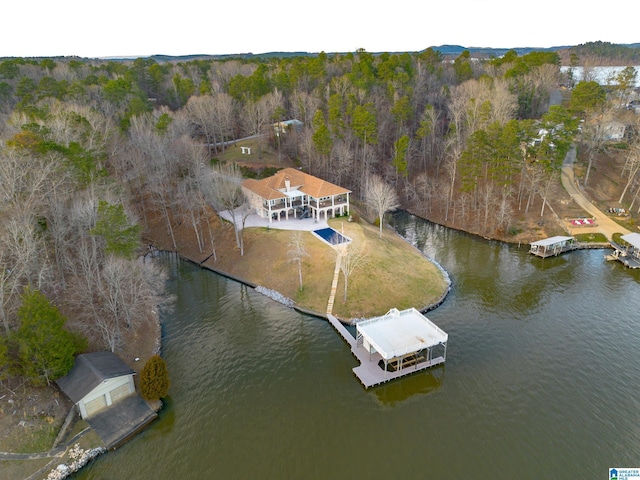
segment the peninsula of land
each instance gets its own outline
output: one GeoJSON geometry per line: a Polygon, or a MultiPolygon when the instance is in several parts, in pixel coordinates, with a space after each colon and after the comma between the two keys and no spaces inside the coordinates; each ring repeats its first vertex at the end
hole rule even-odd
{"type": "MultiPolygon", "coordinates": [[[[211,223],[214,233],[216,254],[206,250],[200,251],[193,230],[185,224],[179,226],[175,231],[179,255],[195,263],[253,286],[260,286],[276,292],[293,301],[299,309],[323,316],[326,312],[336,266],[336,250],[314,236],[309,230],[279,230],[275,221],[272,228],[256,227],[246,228],[244,234],[244,255],[240,255],[234,239],[233,225],[212,213],[211,223]],[[302,289],[299,281],[298,268],[289,255],[291,239],[296,232],[300,234],[306,254],[302,260],[302,289]]],[[[339,274],[332,314],[344,321],[384,314],[391,308],[403,309],[413,307],[425,311],[442,302],[449,289],[450,281],[446,273],[435,263],[389,229],[384,229],[380,237],[378,228],[356,215],[351,215],[351,221],[346,217],[328,219],[328,225],[351,239],[355,248],[361,255],[360,261],[349,276],[345,296],[345,280],[343,272],[339,274]]],[[[172,250],[170,240],[160,218],[144,236],[159,250],[172,250]]]]}

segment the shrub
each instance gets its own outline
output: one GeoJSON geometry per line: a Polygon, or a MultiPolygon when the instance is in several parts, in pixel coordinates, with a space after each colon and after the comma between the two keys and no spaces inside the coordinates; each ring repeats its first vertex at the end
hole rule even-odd
{"type": "Polygon", "coordinates": [[[153,355],[147,362],[143,368],[140,379],[140,387],[142,397],[150,401],[155,401],[167,396],[170,383],[166,363],[159,355],[153,355]]]}
{"type": "Polygon", "coordinates": [[[21,324],[12,338],[16,341],[20,371],[35,385],[48,384],[52,381],[68,373],[74,363],[75,355],[86,348],[86,340],[78,335],[66,330],[64,326],[66,319],[60,312],[56,306],[51,303],[45,295],[38,291],[26,288],[22,297],[23,302],[18,311],[18,318],[21,324]]]}
{"type": "Polygon", "coordinates": [[[515,226],[511,226],[510,228],[509,226],[508,234],[511,236],[516,236],[522,233],[522,229],[518,228],[515,226]]]}

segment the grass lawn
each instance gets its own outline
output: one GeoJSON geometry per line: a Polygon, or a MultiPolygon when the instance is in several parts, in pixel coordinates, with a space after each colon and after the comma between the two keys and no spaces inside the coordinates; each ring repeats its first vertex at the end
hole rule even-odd
{"type": "MultiPolygon", "coordinates": [[[[377,228],[362,221],[354,223],[339,218],[328,221],[330,226],[353,239],[353,248],[361,250],[364,255],[363,261],[349,278],[346,302],[344,298],[344,276],[340,274],[333,311],[336,316],[345,319],[369,317],[385,314],[391,307],[402,309],[412,307],[423,308],[439,300],[448,287],[442,272],[402,239],[390,231],[384,231],[381,239],[377,228]]],[[[294,232],[290,231],[261,228],[252,228],[245,231],[245,256],[236,255],[233,261],[223,265],[210,263],[215,267],[237,276],[279,292],[295,301],[299,306],[321,313],[326,312],[335,266],[335,250],[309,232],[302,232],[305,250],[310,255],[303,260],[303,288],[300,289],[297,265],[289,260],[288,245],[294,232]]]]}
{"type": "Polygon", "coordinates": [[[574,235],[577,241],[581,243],[609,243],[605,235],[601,233],[583,233],[574,235]]]}
{"type": "MultiPolygon", "coordinates": [[[[43,468],[53,460],[50,458],[43,458],[41,459],[19,460],[8,460],[0,461],[0,480],[9,480],[24,479],[28,478],[43,468]]],[[[44,475],[43,473],[42,478],[45,478],[48,473],[48,471],[44,475]]]]}
{"type": "MultiPolygon", "coordinates": [[[[70,457],[68,449],[65,454],[60,457],[51,457],[35,459],[21,460],[8,460],[0,461],[0,480],[28,478],[47,466],[47,469],[42,473],[42,478],[46,477],[49,471],[59,464],[65,463],[70,464],[74,460],[70,457]]],[[[23,445],[18,448],[13,448],[12,451],[17,451],[21,450],[31,452],[47,451],[51,448],[53,441],[52,433],[57,434],[57,431],[47,431],[45,435],[41,430],[38,434],[28,435],[29,439],[25,441],[23,445]]],[[[78,443],[80,447],[86,450],[98,447],[103,445],[102,441],[92,429],[79,439],[78,443]]],[[[71,438],[88,426],[84,421],[78,420],[67,436],[67,440],[71,438]]]]}
{"type": "Polygon", "coordinates": [[[7,451],[15,453],[30,453],[48,451],[51,447],[61,426],[49,422],[42,418],[36,417],[26,420],[25,426],[16,431],[14,435],[9,435],[0,441],[0,451],[7,451]]]}

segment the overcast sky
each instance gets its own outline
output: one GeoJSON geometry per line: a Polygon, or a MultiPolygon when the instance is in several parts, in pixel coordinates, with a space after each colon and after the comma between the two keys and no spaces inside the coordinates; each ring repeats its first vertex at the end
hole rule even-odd
{"type": "Polygon", "coordinates": [[[466,47],[546,47],[578,44],[599,40],[614,43],[640,43],[640,33],[633,23],[640,12],[638,0],[621,0],[596,4],[579,0],[539,0],[532,2],[513,0],[393,0],[387,1],[325,0],[317,2],[282,0],[186,0],[170,2],[162,0],[112,0],[108,2],[93,2],[85,0],[4,0],[2,8],[2,26],[0,30],[0,56],[70,56],[91,57],[208,54],[259,53],[276,51],[347,52],[362,48],[370,52],[418,51],[431,46],[454,44],[466,47]]]}

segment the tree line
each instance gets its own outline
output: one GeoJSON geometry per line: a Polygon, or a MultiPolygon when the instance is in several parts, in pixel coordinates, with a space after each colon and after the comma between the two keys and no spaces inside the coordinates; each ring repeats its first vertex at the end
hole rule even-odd
{"type": "MultiPolygon", "coordinates": [[[[238,212],[233,222],[242,222],[248,212],[239,185],[242,176],[238,166],[218,161],[233,140],[255,134],[264,148],[273,148],[307,172],[352,190],[355,201],[364,201],[373,181],[391,186],[403,205],[426,217],[488,235],[516,230],[515,213],[537,207],[544,214],[549,188],[584,118],[584,128],[602,120],[611,95],[589,82],[578,83],[572,104],[550,105],[550,96],[563,81],[558,53],[536,52],[520,56],[513,50],[502,57],[479,61],[466,52],[448,62],[437,50],[429,49],[419,53],[373,54],[361,49],[353,53],[260,59],[195,60],[163,63],[147,58],[123,62],[82,59],[7,59],[0,62],[0,217],[5,228],[0,233],[0,373],[28,375],[28,357],[21,354],[23,318],[18,314],[35,290],[68,314],[67,327],[95,347],[118,351],[161,301],[162,279],[150,264],[137,261],[142,248],[140,235],[152,218],[161,218],[176,250],[175,224],[186,222],[192,229],[200,250],[216,258],[216,243],[210,210],[238,212]],[[301,120],[302,129],[275,136],[274,123],[289,119],[301,120]]],[[[619,98],[628,95],[629,84],[617,80],[619,98]]],[[[61,335],[77,352],[83,341],[61,335]]],[[[36,379],[47,381],[51,376],[40,369],[36,379]]],[[[242,232],[235,238],[242,253],[242,232]]]]}

